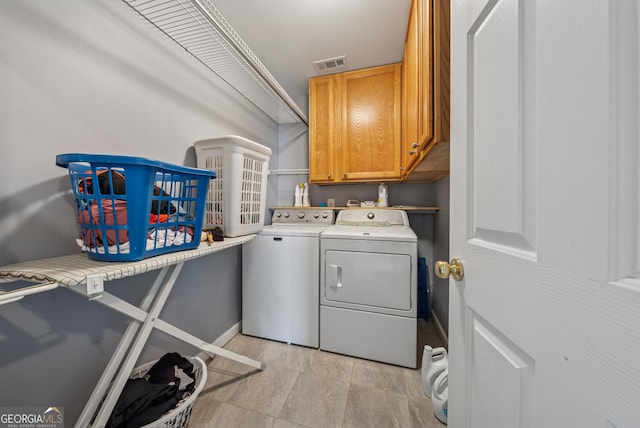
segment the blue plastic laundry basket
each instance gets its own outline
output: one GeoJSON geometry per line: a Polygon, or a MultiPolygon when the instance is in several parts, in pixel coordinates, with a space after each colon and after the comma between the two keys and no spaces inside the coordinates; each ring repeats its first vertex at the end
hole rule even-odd
{"type": "Polygon", "coordinates": [[[75,200],[75,212],[80,231],[79,241],[91,259],[103,261],[134,261],[170,252],[195,248],[200,244],[206,198],[209,180],[216,177],[216,173],[208,170],[180,166],[145,158],[109,155],[72,153],[56,156],[56,164],[68,169],[75,200]]]}

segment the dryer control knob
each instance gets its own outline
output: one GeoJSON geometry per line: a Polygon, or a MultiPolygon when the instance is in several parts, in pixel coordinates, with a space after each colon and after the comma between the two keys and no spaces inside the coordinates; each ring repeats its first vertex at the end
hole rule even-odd
{"type": "Polygon", "coordinates": [[[318,217],[319,219],[319,214],[318,212],[314,212],[313,217],[317,219],[318,217]]]}
{"type": "Polygon", "coordinates": [[[305,216],[304,212],[300,211],[297,214],[297,216],[299,219],[303,219],[305,216]]]}
{"type": "Polygon", "coordinates": [[[369,219],[373,219],[375,216],[373,212],[369,212],[367,215],[368,220],[369,219]]]}
{"type": "Polygon", "coordinates": [[[286,218],[290,217],[289,216],[289,213],[288,212],[284,212],[283,216],[286,218]]]}

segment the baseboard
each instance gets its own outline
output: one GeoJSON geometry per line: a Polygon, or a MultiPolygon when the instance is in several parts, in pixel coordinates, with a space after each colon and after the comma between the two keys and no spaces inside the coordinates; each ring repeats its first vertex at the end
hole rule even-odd
{"type": "MultiPolygon", "coordinates": [[[[241,332],[241,321],[240,321],[233,325],[221,335],[210,344],[218,347],[223,347],[236,335],[241,332]]],[[[201,351],[197,356],[201,359],[206,362],[213,358],[210,355],[203,351],[201,351]]]]}
{"type": "MultiPolygon", "coordinates": [[[[220,347],[224,347],[234,336],[241,332],[241,320],[233,325],[221,335],[210,344],[220,347]]],[[[448,338],[436,313],[432,309],[430,316],[438,333],[448,347],[448,338]]],[[[209,361],[212,357],[203,351],[196,355],[204,361],[209,361]]]]}
{"type": "Polygon", "coordinates": [[[432,310],[430,316],[431,314],[432,320],[433,318],[434,325],[438,333],[448,347],[448,337],[444,330],[440,321],[436,313],[432,310]]]}

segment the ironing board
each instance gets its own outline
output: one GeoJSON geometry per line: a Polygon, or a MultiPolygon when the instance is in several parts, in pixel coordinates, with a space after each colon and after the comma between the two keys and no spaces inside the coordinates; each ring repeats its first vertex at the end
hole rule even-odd
{"type": "Polygon", "coordinates": [[[245,243],[257,236],[255,234],[234,238],[227,238],[223,241],[211,244],[203,243],[196,249],[170,253],[134,262],[102,262],[90,260],[84,253],[14,264],[0,267],[0,282],[23,281],[34,281],[37,285],[6,292],[0,291],[0,305],[16,301],[28,295],[63,287],[87,297],[129,317],[131,320],[79,418],[75,427],[104,427],[129,376],[154,328],[192,345],[210,355],[218,355],[261,370],[265,367],[262,363],[210,344],[158,318],[163,307],[185,262],[245,243]],[[102,283],[148,272],[159,269],[158,276],[138,307],[105,291],[102,283]]]}

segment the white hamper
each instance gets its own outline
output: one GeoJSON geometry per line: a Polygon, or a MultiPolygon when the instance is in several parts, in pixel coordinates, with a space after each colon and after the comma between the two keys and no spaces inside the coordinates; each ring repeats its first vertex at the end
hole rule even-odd
{"type": "Polygon", "coordinates": [[[207,197],[203,229],[208,229],[219,226],[226,237],[235,237],[260,232],[264,224],[268,170],[268,164],[272,149],[239,136],[230,135],[222,137],[196,141],[194,145],[196,153],[198,168],[213,170],[217,172],[217,178],[211,181],[207,197]]]}

